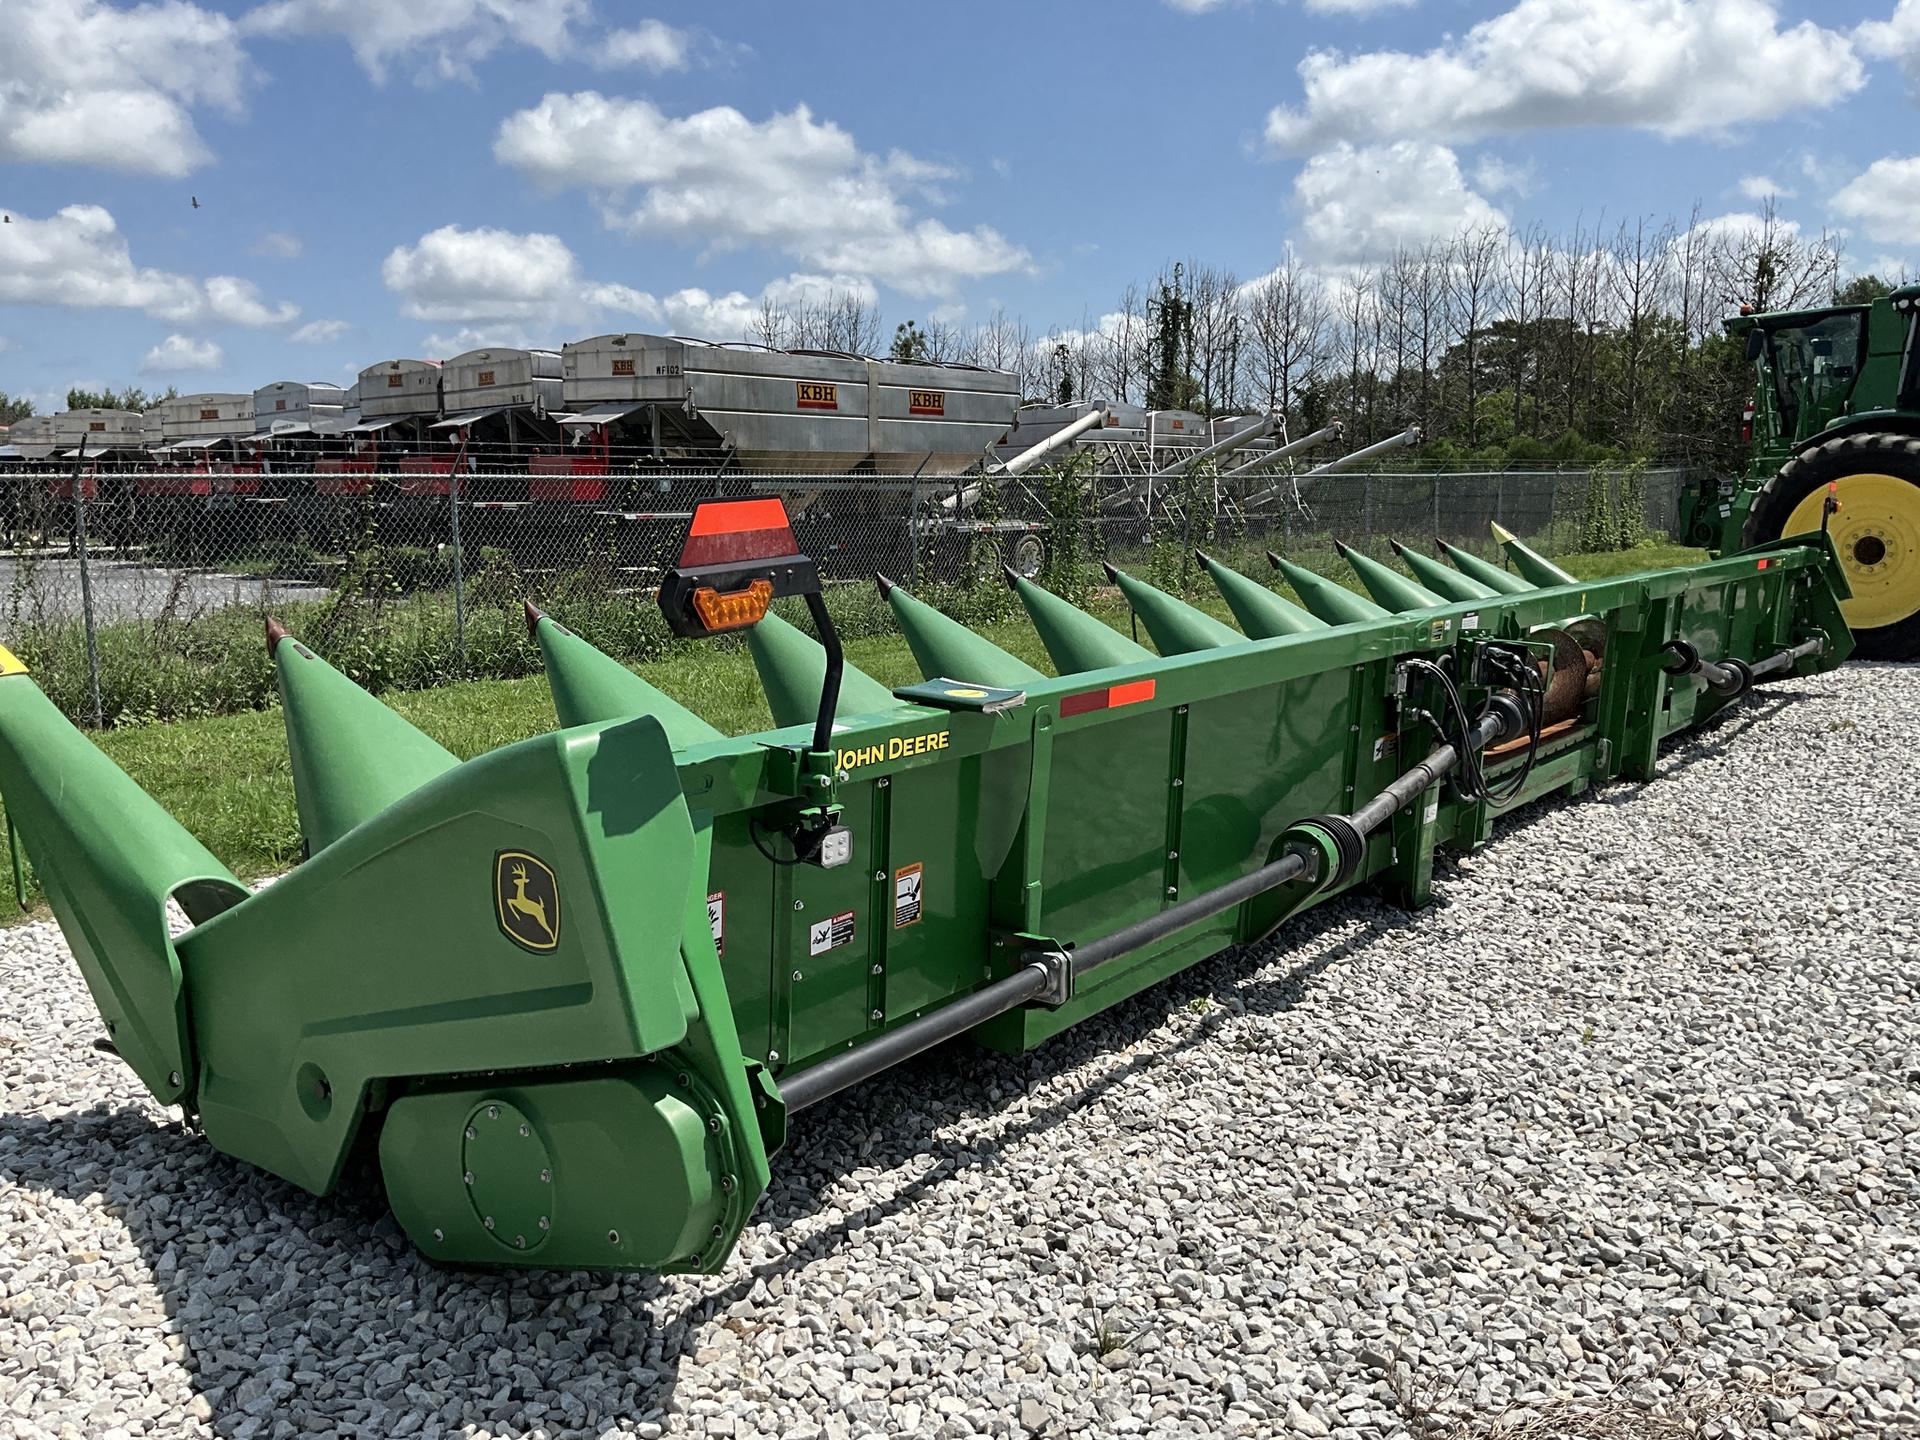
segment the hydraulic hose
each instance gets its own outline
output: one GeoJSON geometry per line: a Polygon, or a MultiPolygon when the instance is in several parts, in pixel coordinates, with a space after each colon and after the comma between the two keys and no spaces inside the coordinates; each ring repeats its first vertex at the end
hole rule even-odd
{"type": "MultiPolygon", "coordinates": [[[[1030,952],[1018,970],[965,996],[782,1080],[778,1089],[789,1113],[796,1112],[997,1017],[1043,997],[1061,985],[1063,965],[1074,980],[1154,942],[1305,875],[1308,863],[1302,854],[1293,851],[1244,876],[1169,907],[1156,914],[1070,951],[1030,952]]],[[[1313,824],[1343,826],[1362,842],[1368,833],[1460,765],[1460,753],[1453,744],[1443,744],[1350,816],[1322,817],[1313,824]]],[[[1515,698],[1498,694],[1469,734],[1478,749],[1525,732],[1528,722],[1525,709],[1515,698]]]]}

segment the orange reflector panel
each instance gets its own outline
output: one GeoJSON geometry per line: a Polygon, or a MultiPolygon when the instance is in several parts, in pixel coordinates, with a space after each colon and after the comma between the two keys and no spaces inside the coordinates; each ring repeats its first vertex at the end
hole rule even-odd
{"type": "Polygon", "coordinates": [[[1152,699],[1156,692],[1156,679],[1146,678],[1065,697],[1060,702],[1060,713],[1063,718],[1105,709],[1115,708],[1152,699]]]}
{"type": "Polygon", "coordinates": [[[1766,558],[1762,558],[1757,561],[1757,570],[1764,570],[1770,567],[1770,559],[1766,558]]]}
{"type": "Polygon", "coordinates": [[[776,497],[743,500],[703,502],[696,508],[679,562],[681,569],[749,561],[785,558],[797,554],[797,548],[782,501],[776,497]]]}
{"type": "Polygon", "coordinates": [[[752,625],[765,616],[773,595],[773,584],[767,579],[755,579],[743,590],[723,594],[710,587],[703,586],[695,589],[692,599],[693,608],[707,632],[721,632],[752,625]]]}

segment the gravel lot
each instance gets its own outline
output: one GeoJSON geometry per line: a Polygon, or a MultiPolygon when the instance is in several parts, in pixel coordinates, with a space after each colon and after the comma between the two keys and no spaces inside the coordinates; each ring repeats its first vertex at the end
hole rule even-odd
{"type": "Polygon", "coordinates": [[[37,925],[0,933],[0,1213],[0,1435],[165,1436],[1108,1434],[1443,1436],[1915,1435],[1920,1432],[1920,779],[1920,668],[1857,666],[1772,691],[1665,756],[1666,780],[1544,809],[1442,875],[1439,904],[1413,917],[1364,900],[1335,904],[1282,932],[1281,946],[1204,965],[1020,1061],[949,1049],[805,1115],[732,1269],[711,1280],[459,1274],[431,1269],[410,1252],[372,1184],[324,1202],[216,1155],[145,1100],[120,1064],[88,1049],[99,1027],[56,931],[37,925]]]}

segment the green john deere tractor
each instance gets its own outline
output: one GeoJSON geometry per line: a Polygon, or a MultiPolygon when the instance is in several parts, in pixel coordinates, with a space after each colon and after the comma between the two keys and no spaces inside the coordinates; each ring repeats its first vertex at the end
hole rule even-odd
{"type": "Polygon", "coordinates": [[[1791,312],[1745,314],[1727,321],[1729,334],[1744,340],[1756,381],[1743,421],[1751,452],[1747,471],[1732,481],[1710,479],[1683,501],[1683,528],[1691,542],[1729,553],[1760,543],[1821,528],[1828,496],[1840,507],[1826,519],[1852,595],[1843,606],[1863,658],[1902,659],[1920,658],[1920,285],[1912,285],[1870,304],[1791,312]]]}

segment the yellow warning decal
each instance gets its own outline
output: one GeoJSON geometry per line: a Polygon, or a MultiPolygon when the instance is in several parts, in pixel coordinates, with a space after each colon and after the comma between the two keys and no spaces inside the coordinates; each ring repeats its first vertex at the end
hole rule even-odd
{"type": "Polygon", "coordinates": [[[0,676],[19,675],[29,674],[28,667],[21,661],[6,647],[0,645],[0,676]]]}

